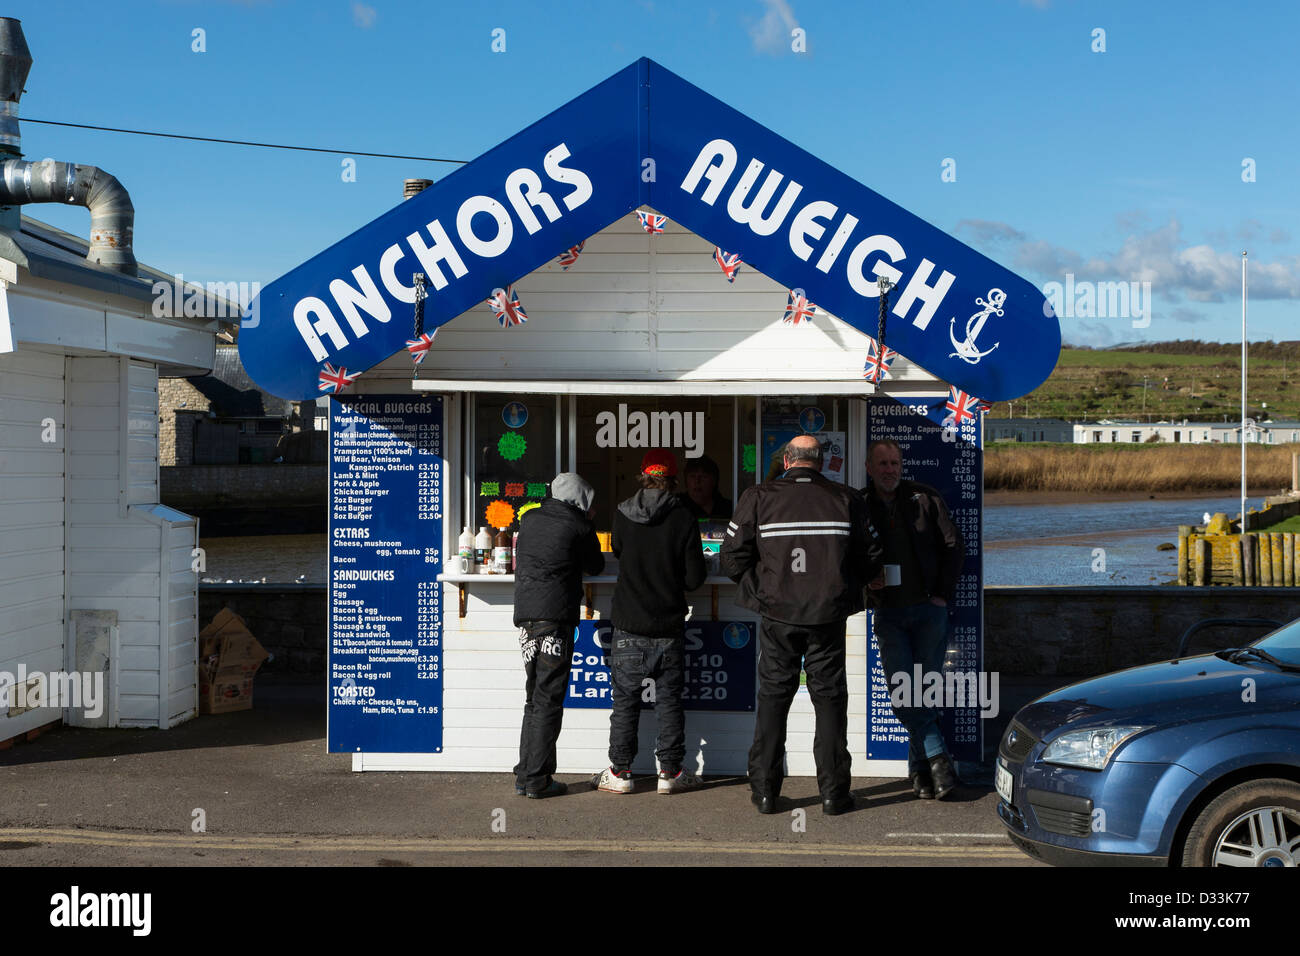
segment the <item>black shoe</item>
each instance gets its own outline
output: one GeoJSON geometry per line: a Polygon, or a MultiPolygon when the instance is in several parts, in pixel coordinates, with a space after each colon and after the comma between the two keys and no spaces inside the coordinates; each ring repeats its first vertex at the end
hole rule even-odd
{"type": "Polygon", "coordinates": [[[855,799],[850,795],[847,794],[843,796],[834,798],[827,798],[822,801],[822,810],[823,814],[832,816],[841,814],[852,811],[857,808],[855,799]]]}
{"type": "Polygon", "coordinates": [[[526,788],[522,785],[516,783],[514,787],[515,795],[520,796],[524,796],[526,793],[526,788]]]}
{"type": "Polygon", "coordinates": [[[928,769],[914,771],[909,775],[914,793],[918,799],[935,799],[934,784],[928,769]]]}
{"type": "Polygon", "coordinates": [[[763,795],[756,792],[751,792],[751,802],[757,807],[759,814],[773,814],[777,812],[777,807],[778,797],[775,795],[763,795]]]}
{"type": "Polygon", "coordinates": [[[567,792],[567,787],[564,783],[553,780],[542,790],[529,790],[525,792],[528,799],[540,799],[562,795],[567,792]]]}
{"type": "Polygon", "coordinates": [[[930,773],[933,781],[935,798],[941,800],[948,796],[958,785],[958,780],[951,762],[946,754],[941,754],[929,759],[930,773]]]}

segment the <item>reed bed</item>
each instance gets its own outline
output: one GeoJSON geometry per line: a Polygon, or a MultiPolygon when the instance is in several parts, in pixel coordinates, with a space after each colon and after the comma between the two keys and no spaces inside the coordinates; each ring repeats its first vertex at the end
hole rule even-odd
{"type": "MultiPolygon", "coordinates": [[[[1166,492],[1239,489],[1240,485],[1240,446],[1234,444],[1176,445],[1023,445],[1001,444],[987,447],[984,462],[984,487],[988,490],[1086,492],[1166,492]]],[[[1290,486],[1292,453],[1300,450],[1299,445],[1247,446],[1247,483],[1250,489],[1281,490],[1290,486]]]]}

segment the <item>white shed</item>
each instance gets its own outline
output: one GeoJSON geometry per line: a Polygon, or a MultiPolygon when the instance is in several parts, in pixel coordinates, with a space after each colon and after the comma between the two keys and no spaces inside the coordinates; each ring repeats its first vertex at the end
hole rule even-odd
{"type": "Polygon", "coordinates": [[[155,289],[172,300],[171,277],[140,265],[137,277],[87,262],[87,241],[23,216],[20,228],[0,228],[0,264],[9,314],[0,313],[0,350],[0,389],[0,684],[0,742],[61,720],[74,725],[167,728],[196,714],[197,575],[191,571],[192,551],[197,546],[198,522],[159,503],[157,388],[160,375],[197,375],[211,369],[218,323],[214,319],[155,316],[155,289]]]}

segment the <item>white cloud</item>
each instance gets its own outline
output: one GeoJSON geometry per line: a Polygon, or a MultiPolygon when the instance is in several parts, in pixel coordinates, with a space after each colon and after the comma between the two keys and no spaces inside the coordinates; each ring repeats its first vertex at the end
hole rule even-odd
{"type": "Polygon", "coordinates": [[[377,11],[375,8],[359,2],[352,3],[352,13],[355,24],[363,29],[368,29],[372,27],[376,21],[377,17],[377,11]]]}
{"type": "MultiPolygon", "coordinates": [[[[1151,282],[1154,295],[1163,303],[1180,301],[1217,302],[1240,295],[1241,259],[1238,249],[1220,250],[1209,244],[1186,245],[1179,220],[1171,219],[1166,225],[1127,236],[1118,251],[1084,257],[1079,252],[1038,240],[1023,241],[1014,254],[1013,267],[1049,281],[1064,281],[1065,273],[1073,273],[1076,281],[1102,281],[1151,282]]],[[[1300,256],[1284,256],[1272,262],[1250,261],[1249,286],[1252,299],[1300,299],[1300,256]]]]}
{"type": "Polygon", "coordinates": [[[964,219],[959,221],[956,228],[958,232],[971,236],[975,241],[994,242],[1013,240],[1022,241],[1027,238],[1024,233],[1008,224],[1000,222],[976,219],[964,219]]]}
{"type": "Polygon", "coordinates": [[[786,0],[762,0],[767,9],[761,19],[750,27],[749,31],[756,51],[761,53],[780,54],[790,50],[791,30],[795,28],[796,22],[792,9],[786,0]]]}

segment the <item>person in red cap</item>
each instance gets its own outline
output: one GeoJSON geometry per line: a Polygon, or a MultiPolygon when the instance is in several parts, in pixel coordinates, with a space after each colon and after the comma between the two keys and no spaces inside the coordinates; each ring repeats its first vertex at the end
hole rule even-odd
{"type": "Polygon", "coordinates": [[[612,635],[609,661],[612,678],[609,767],[593,777],[595,789],[624,794],[633,790],[631,766],[637,754],[640,708],[646,680],[650,679],[659,726],[656,753],[659,762],[658,793],[669,794],[698,787],[701,779],[683,766],[685,755],[684,681],[684,624],[687,611],[686,593],[700,587],[707,573],[696,520],[675,496],[677,468],[672,452],[654,448],[643,456],[639,477],[640,491],[617,506],[612,533],[612,549],[620,565],[611,610],[612,635]]]}

